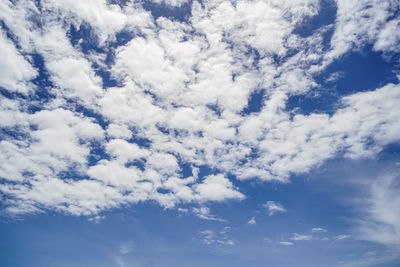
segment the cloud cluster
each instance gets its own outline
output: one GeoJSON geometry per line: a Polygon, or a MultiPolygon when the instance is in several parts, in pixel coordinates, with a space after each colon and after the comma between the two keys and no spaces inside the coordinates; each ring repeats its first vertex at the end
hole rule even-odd
{"type": "MultiPolygon", "coordinates": [[[[400,89],[399,84],[387,84],[375,90],[342,97],[334,114],[313,113],[305,114],[287,108],[289,97],[306,94],[321,87],[313,77],[322,72],[330,63],[353,47],[373,43],[376,50],[393,52],[391,45],[399,41],[397,37],[387,35],[399,25],[395,19],[390,20],[397,1],[358,1],[352,4],[347,1],[338,1],[338,12],[331,44],[324,44],[327,27],[316,29],[308,36],[299,36],[294,30],[319,13],[320,3],[316,0],[276,1],[192,1],[190,18],[182,21],[161,17],[155,19],[140,3],[128,1],[125,5],[111,4],[104,0],[82,2],[49,0],[37,2],[21,0],[0,3],[0,19],[4,24],[0,40],[0,50],[6,60],[0,63],[1,110],[0,177],[2,181],[0,188],[9,213],[17,214],[55,210],[75,215],[93,216],[104,210],[145,201],[154,201],[169,209],[183,203],[203,203],[211,201],[242,200],[245,196],[232,178],[287,182],[291,174],[304,173],[337,155],[355,158],[372,156],[389,143],[399,141],[400,89]],[[261,105],[253,111],[250,103],[253,96],[262,93],[261,105]],[[201,175],[201,167],[211,169],[213,174],[201,175]],[[377,7],[378,13],[371,13],[370,5],[377,7]],[[120,36],[128,36],[124,42],[120,36]],[[354,8],[358,11],[349,13],[354,8]]],[[[267,206],[271,215],[286,210],[275,202],[267,206]]],[[[180,7],[186,1],[164,1],[168,5],[180,7]]],[[[208,216],[200,209],[198,214],[208,216]]]]}

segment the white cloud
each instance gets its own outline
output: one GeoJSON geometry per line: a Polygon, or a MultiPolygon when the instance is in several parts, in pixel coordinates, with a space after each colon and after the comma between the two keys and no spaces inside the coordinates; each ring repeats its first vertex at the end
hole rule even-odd
{"type": "Polygon", "coordinates": [[[90,152],[90,141],[101,140],[103,136],[101,128],[90,119],[81,117],[67,110],[59,109],[48,111],[41,111],[34,114],[19,113],[18,117],[24,121],[15,121],[15,126],[20,126],[28,137],[23,140],[3,140],[0,142],[3,166],[0,170],[2,176],[15,180],[24,181],[23,174],[27,172],[40,177],[49,178],[61,171],[66,171],[70,166],[74,165],[78,173],[86,163],[90,152]],[[37,129],[29,132],[29,125],[37,129]]]}
{"type": "Polygon", "coordinates": [[[295,233],[293,233],[293,235],[290,239],[294,241],[300,241],[311,240],[312,238],[312,236],[311,235],[307,235],[295,233]]]}
{"type": "Polygon", "coordinates": [[[205,201],[209,200],[214,201],[221,201],[227,199],[236,199],[240,200],[244,199],[244,195],[241,193],[235,190],[232,183],[225,177],[220,174],[218,175],[210,175],[205,177],[202,183],[197,184],[194,188],[195,192],[197,192],[200,200],[204,200],[205,201]]]}
{"type": "Polygon", "coordinates": [[[105,216],[96,215],[96,216],[88,218],[88,221],[98,224],[99,223],[107,217],[105,216]]]}
{"type": "Polygon", "coordinates": [[[58,10],[60,15],[68,19],[72,20],[73,24],[79,28],[80,25],[86,23],[93,27],[101,43],[107,40],[107,38],[122,30],[129,20],[128,16],[129,15],[129,7],[124,10],[117,5],[109,4],[104,0],[93,0],[76,3],[74,0],[63,0],[59,1],[47,0],[41,3],[42,8],[45,10],[58,10]]]}
{"type": "Polygon", "coordinates": [[[26,94],[32,91],[33,84],[29,84],[30,79],[36,78],[37,72],[25,58],[18,51],[15,47],[13,43],[9,40],[4,32],[0,29],[0,56],[2,59],[0,62],[0,86],[10,91],[26,94]]]}
{"type": "Polygon", "coordinates": [[[270,217],[276,213],[282,213],[286,212],[286,209],[279,203],[277,203],[273,201],[267,201],[263,206],[268,209],[270,217]]]}
{"type": "Polygon", "coordinates": [[[114,68],[115,72],[122,78],[126,76],[130,78],[143,87],[149,87],[153,93],[163,99],[167,98],[172,94],[174,96],[179,88],[184,86],[184,83],[189,81],[183,70],[176,67],[167,58],[163,48],[156,40],[148,40],[139,37],[132,40],[126,46],[122,47],[117,50],[116,61],[114,68]]]}
{"type": "Polygon", "coordinates": [[[230,238],[229,234],[230,228],[228,227],[224,227],[223,229],[219,231],[209,230],[204,230],[199,233],[200,238],[206,245],[221,246],[232,246],[236,245],[234,240],[230,238]]]}
{"type": "Polygon", "coordinates": [[[193,208],[192,211],[195,215],[201,219],[205,220],[214,221],[224,222],[225,220],[218,217],[212,214],[211,213],[209,208],[203,206],[198,208],[193,208]]]}
{"type": "Polygon", "coordinates": [[[291,246],[295,243],[287,241],[286,241],[281,241],[277,243],[284,246],[291,246]]]}
{"type": "Polygon", "coordinates": [[[111,137],[115,138],[128,139],[128,140],[131,139],[132,135],[132,133],[129,129],[129,128],[124,125],[110,124],[107,128],[107,134],[111,137]]]}
{"type": "Polygon", "coordinates": [[[378,33],[378,38],[374,45],[374,49],[379,51],[394,52],[399,52],[400,48],[399,49],[400,43],[400,18],[398,18],[390,21],[386,23],[382,30],[378,33]]]}
{"type": "Polygon", "coordinates": [[[316,228],[312,228],[311,231],[315,233],[322,233],[327,232],[327,230],[323,228],[319,227],[314,227],[316,228]]]}
{"type": "Polygon", "coordinates": [[[187,213],[190,211],[188,209],[184,208],[179,208],[176,210],[180,213],[187,213]]]}
{"type": "MultiPolygon", "coordinates": [[[[395,10],[399,8],[399,3],[396,1],[364,0],[360,1],[355,1],[337,0],[337,13],[334,33],[331,42],[331,51],[326,54],[325,58],[329,63],[333,60],[349,51],[351,49],[359,49],[367,43],[372,43],[378,39],[380,39],[376,47],[377,48],[384,44],[385,29],[382,31],[386,24],[390,24],[386,27],[393,27],[393,22],[388,21],[389,18],[394,15],[395,10]]],[[[392,40],[397,39],[394,36],[392,40]]]]}
{"type": "Polygon", "coordinates": [[[256,225],[257,223],[256,224],[256,219],[254,215],[247,223],[247,224],[252,225],[256,225]]]}

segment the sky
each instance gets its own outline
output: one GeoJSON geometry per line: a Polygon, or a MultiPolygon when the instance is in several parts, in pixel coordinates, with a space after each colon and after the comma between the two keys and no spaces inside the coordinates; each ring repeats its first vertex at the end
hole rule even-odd
{"type": "Polygon", "coordinates": [[[400,2],[396,0],[142,0],[3,0],[0,6],[0,265],[10,267],[76,267],[263,266],[377,266],[400,267],[400,2]]]}

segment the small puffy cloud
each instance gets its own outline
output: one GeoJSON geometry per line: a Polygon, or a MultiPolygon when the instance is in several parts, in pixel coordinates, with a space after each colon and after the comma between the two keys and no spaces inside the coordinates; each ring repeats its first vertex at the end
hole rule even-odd
{"type": "Polygon", "coordinates": [[[37,75],[37,71],[33,67],[19,52],[16,48],[14,44],[9,40],[4,32],[0,29],[0,56],[2,59],[0,62],[0,87],[4,88],[12,92],[17,92],[21,93],[26,94],[32,91],[33,85],[28,82],[32,79],[37,75]]]}
{"type": "Polygon", "coordinates": [[[286,209],[279,203],[277,203],[273,201],[267,201],[263,206],[268,209],[270,217],[276,213],[282,213],[286,212],[286,209]]]}
{"type": "Polygon", "coordinates": [[[369,0],[355,1],[337,0],[337,13],[334,33],[331,40],[331,50],[324,57],[330,62],[352,49],[359,49],[366,43],[372,43],[378,39],[378,41],[374,48],[379,49],[381,46],[383,50],[389,44],[395,44],[398,36],[395,30],[391,32],[391,37],[388,38],[387,33],[388,29],[394,30],[396,22],[389,20],[395,14],[395,10],[399,8],[399,4],[392,1],[369,0]]]}
{"type": "Polygon", "coordinates": [[[379,32],[377,41],[375,42],[374,47],[375,50],[389,52],[399,52],[400,50],[399,45],[400,47],[400,18],[396,18],[386,23],[382,30],[379,32]]]}
{"type": "Polygon", "coordinates": [[[88,218],[88,221],[98,224],[99,223],[107,217],[105,216],[96,215],[96,216],[88,218]]]}
{"type": "MultiPolygon", "coordinates": [[[[148,150],[141,148],[137,145],[133,143],[130,143],[122,139],[111,139],[106,145],[106,150],[108,154],[116,158],[116,160],[120,161],[125,163],[126,162],[149,157],[151,153],[148,150]]],[[[165,162],[169,159],[169,158],[162,161],[165,162]]],[[[171,164],[174,165],[174,163],[171,164]]]]}
{"type": "Polygon", "coordinates": [[[256,225],[256,219],[254,215],[247,223],[247,224],[252,225],[256,225]]]}
{"type": "Polygon", "coordinates": [[[241,200],[246,197],[241,193],[235,189],[231,181],[221,174],[213,175],[206,176],[202,183],[198,184],[193,189],[198,193],[198,197],[202,200],[206,201],[208,200],[217,201],[221,201],[227,199],[234,199],[241,200]]]}

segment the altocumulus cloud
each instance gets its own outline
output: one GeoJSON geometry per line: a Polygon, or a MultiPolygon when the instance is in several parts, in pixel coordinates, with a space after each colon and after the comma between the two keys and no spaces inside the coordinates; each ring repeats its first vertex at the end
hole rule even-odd
{"type": "MultiPolygon", "coordinates": [[[[0,42],[0,81],[1,93],[0,190],[8,214],[20,214],[53,211],[74,215],[96,216],[102,211],[146,201],[154,201],[166,208],[176,208],[179,204],[189,203],[202,206],[192,211],[209,220],[217,220],[204,205],[208,202],[239,201],[246,198],[237,181],[250,179],[288,183],[291,175],[306,173],[329,159],[339,156],[354,159],[373,157],[387,145],[400,140],[400,85],[392,83],[383,84],[373,90],[347,95],[340,98],[332,113],[311,112],[305,115],[287,104],[290,97],[307,95],[322,87],[316,77],[347,52],[357,50],[367,45],[389,57],[399,51],[400,25],[396,13],[400,4],[396,1],[337,1],[337,15],[335,24],[322,27],[305,36],[298,34],[296,30],[319,13],[321,6],[319,0],[211,1],[160,0],[154,2],[176,7],[191,4],[191,13],[183,20],[161,17],[156,18],[138,2],[132,1],[116,4],[112,1],[99,0],[91,1],[52,0],[34,1],[21,0],[0,2],[1,37],[0,42]],[[258,110],[249,111],[250,101],[255,94],[263,94],[258,110]],[[328,30],[334,31],[331,40],[327,43],[324,37],[328,30]],[[214,170],[213,174],[201,175],[203,168],[214,170]],[[85,29],[89,36],[79,36],[79,29],[85,29]],[[120,35],[130,36],[121,42],[120,35]]],[[[395,225],[399,218],[387,216],[381,204],[389,197],[382,193],[398,178],[387,178],[385,183],[373,185],[371,193],[374,197],[368,206],[374,222],[395,225]]],[[[398,244],[393,238],[399,235],[398,227],[390,228],[390,235],[382,235],[379,227],[363,222],[362,232],[374,241],[398,244]]],[[[270,215],[287,210],[281,205],[270,200],[266,205],[270,215]]],[[[205,243],[219,242],[212,231],[203,231],[205,243]]],[[[292,241],[307,240],[312,236],[294,234],[292,241]]],[[[234,242],[227,238],[220,242],[229,244],[234,242]]],[[[279,242],[287,246],[293,242],[279,242]]],[[[315,232],[326,231],[315,227],[315,232]]],[[[255,224],[255,217],[248,223],[255,224]]]]}

